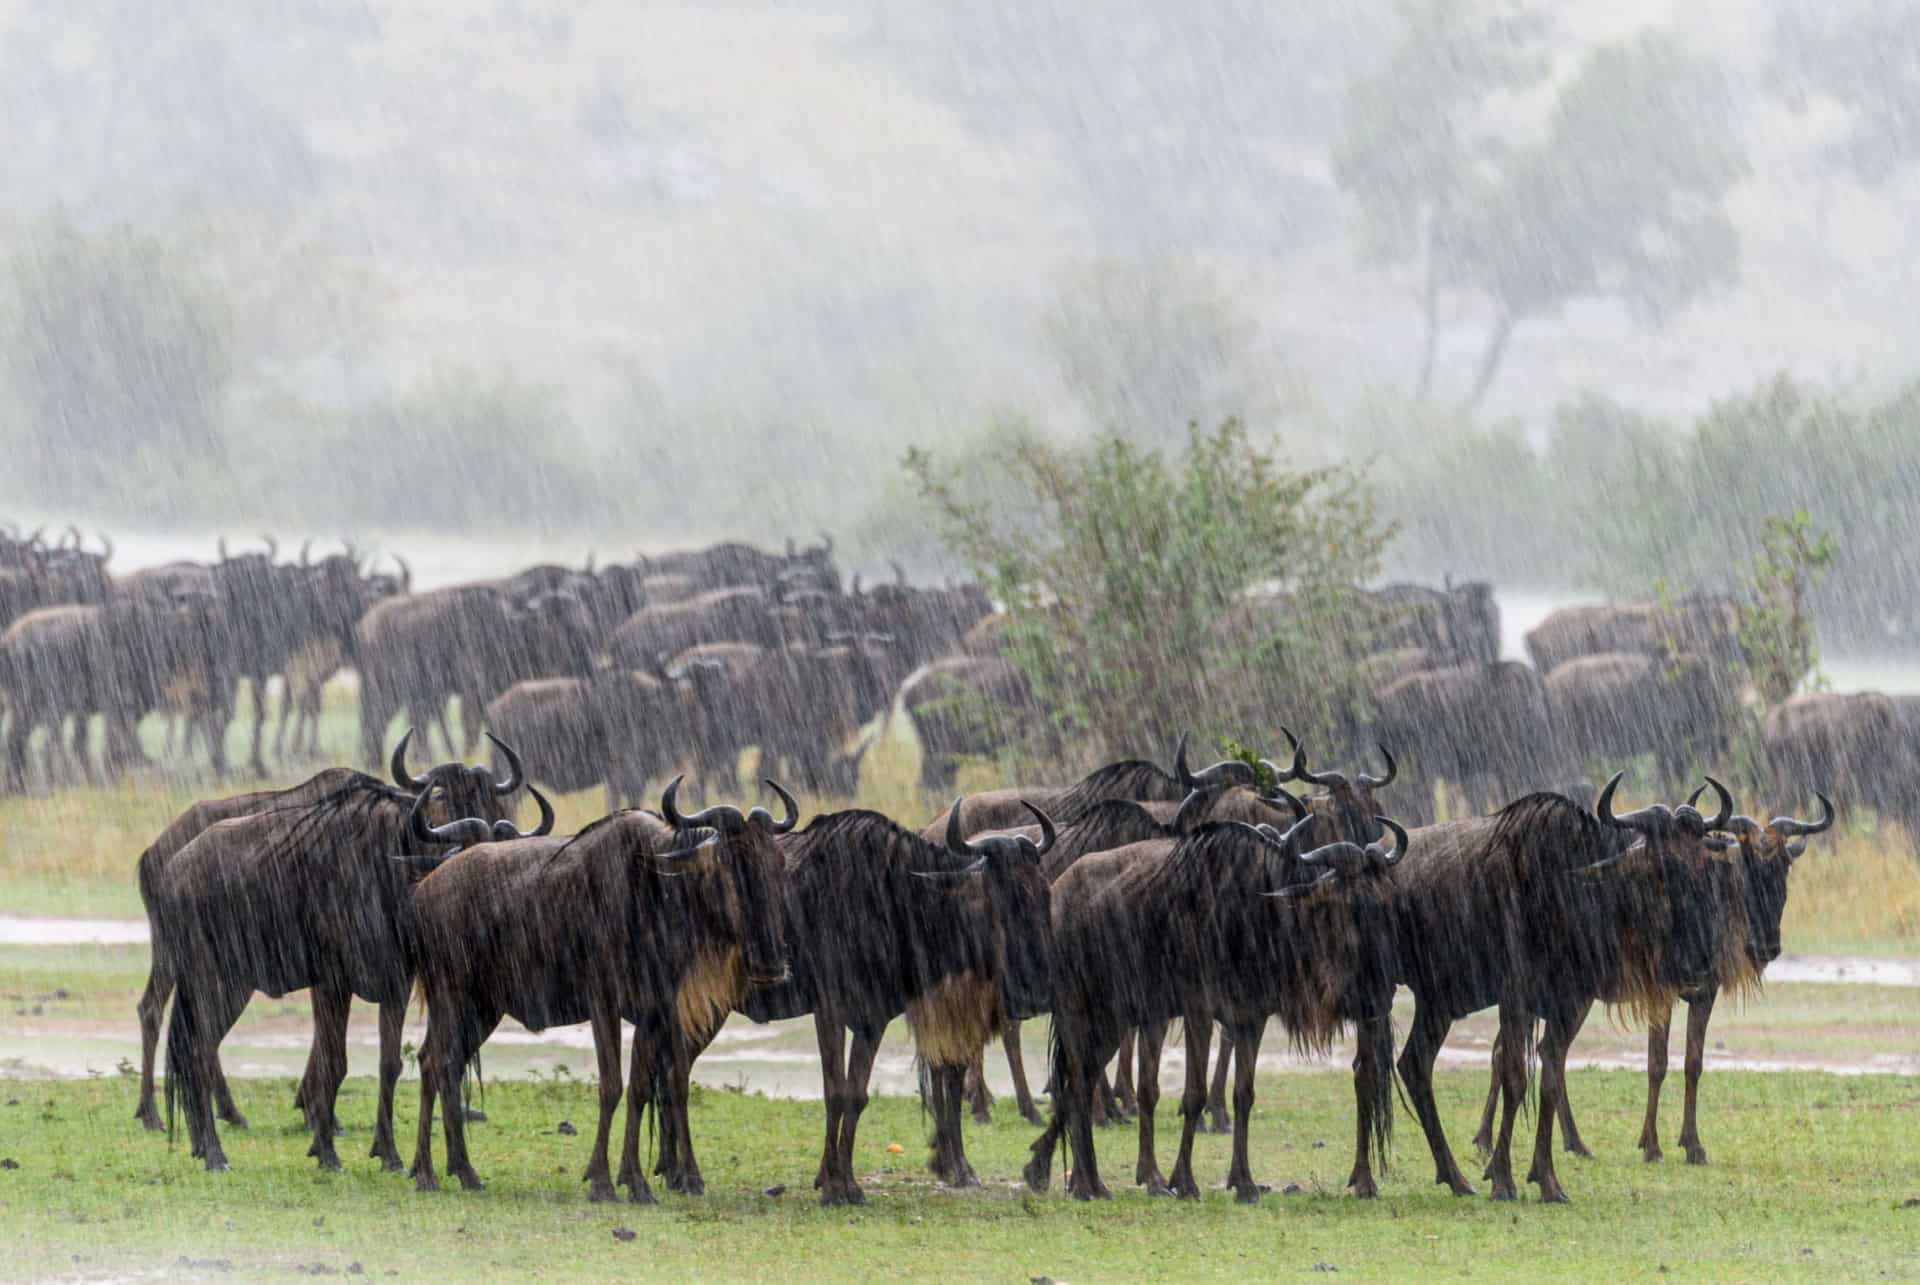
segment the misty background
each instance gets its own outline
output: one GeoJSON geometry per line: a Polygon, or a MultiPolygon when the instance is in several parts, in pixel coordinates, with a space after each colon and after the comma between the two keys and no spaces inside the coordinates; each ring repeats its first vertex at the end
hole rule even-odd
{"type": "Polygon", "coordinates": [[[107,528],[129,552],[226,530],[474,539],[496,549],[599,550],[605,557],[729,536],[774,542],[831,528],[848,565],[953,574],[900,462],[910,445],[931,448],[967,487],[991,494],[1005,433],[1073,439],[1106,428],[1178,451],[1188,426],[1236,415],[1302,465],[1355,460],[1401,533],[1386,553],[1389,575],[1628,595],[1737,580],[1763,514],[1804,506],[1840,542],[1821,628],[1857,650],[1906,650],[1915,559],[1908,524],[1920,471],[1914,278],[1920,238],[1920,26],[1905,5],[1868,0],[1659,0],[1526,6],[1491,0],[1345,0],[1340,5],[1024,3],[373,3],[76,0],[2,6],[0,96],[11,131],[0,157],[0,517],[107,528]]]}

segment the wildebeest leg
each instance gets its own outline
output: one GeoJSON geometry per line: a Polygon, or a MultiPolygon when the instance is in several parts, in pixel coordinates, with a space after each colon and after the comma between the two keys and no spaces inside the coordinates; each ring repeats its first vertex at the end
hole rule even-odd
{"type": "Polygon", "coordinates": [[[1181,1102],[1182,1132],[1180,1147],[1170,1185],[1178,1199],[1199,1200],[1201,1194],[1192,1172],[1192,1155],[1195,1138],[1205,1109],[1208,1086],[1207,1078],[1213,1022],[1210,1016],[1189,1013],[1184,1016],[1183,1023],[1187,1044],[1186,1083],[1181,1102]]]}
{"type": "Polygon", "coordinates": [[[363,669],[360,685],[359,720],[362,765],[377,773],[382,767],[382,750],[387,724],[393,712],[377,678],[363,669]]]}
{"type": "Polygon", "coordinates": [[[1029,1085],[1024,1065],[1024,1052],[1021,1040],[1021,1022],[1010,1019],[1003,1024],[1003,1043],[1016,1101],[1016,1108],[1021,1117],[1032,1124],[1041,1126],[1044,1122],[1037,1109],[1029,1085]]]}
{"type": "Polygon", "coordinates": [[[612,1180],[608,1154],[611,1123],[622,1096],[621,1031],[618,1012],[609,1004],[597,1003],[593,1005],[591,1019],[598,1073],[599,1113],[593,1150],[582,1179],[590,1184],[589,1199],[596,1202],[616,1200],[618,1195],[612,1180]]]}
{"type": "Polygon", "coordinates": [[[432,1154],[432,1133],[436,1090],[441,1077],[439,1066],[442,1046],[446,1041],[446,1033],[440,1028],[443,1024],[430,1007],[428,1031],[419,1054],[420,1090],[415,1153],[409,1172],[415,1181],[417,1192],[439,1191],[439,1185],[433,1169],[432,1154]]]}
{"type": "Polygon", "coordinates": [[[457,1015],[456,1019],[468,1022],[461,1030],[458,1044],[459,1058],[449,1057],[439,1070],[440,1080],[438,1091],[442,1099],[441,1112],[447,1145],[447,1171],[450,1177],[457,1178],[466,1191],[484,1190],[484,1184],[472,1165],[468,1154],[465,1137],[466,1111],[462,1108],[460,1093],[466,1067],[498,1023],[497,1012],[484,1021],[475,1020],[480,1014],[457,1015]]]}
{"type": "Polygon", "coordinates": [[[402,1067],[402,1036],[407,1003],[404,990],[398,999],[382,1001],[379,1006],[379,1095],[370,1157],[381,1161],[383,1170],[396,1173],[403,1167],[397,1148],[393,1127],[393,1110],[397,1083],[402,1067]]]}
{"type": "Polygon", "coordinates": [[[696,1048],[688,1043],[686,1035],[677,1026],[672,1029],[669,1047],[672,1063],[669,1081],[672,1091],[671,1101],[656,1107],[667,1127],[663,1127],[663,1134],[670,1132],[672,1139],[672,1162],[666,1171],[666,1185],[670,1191],[688,1195],[704,1195],[704,1181],[693,1149],[689,1114],[691,1091],[691,1065],[706,1045],[696,1048]]]}
{"type": "Polygon", "coordinates": [[[1563,1203],[1568,1200],[1558,1181],[1553,1162],[1553,1133],[1565,1092],[1565,1065],[1576,1017],[1570,1014],[1556,1014],[1547,1016],[1540,1048],[1540,1078],[1535,1151],[1528,1179],[1538,1184],[1541,1202],[1563,1203]]]}
{"type": "Polygon", "coordinates": [[[24,791],[26,784],[26,774],[28,739],[32,729],[32,720],[20,706],[20,700],[16,699],[12,716],[7,728],[4,781],[0,783],[0,788],[10,791],[24,791]]]}
{"type": "Polygon", "coordinates": [[[1221,1040],[1208,1097],[1209,1131],[1216,1134],[1224,1134],[1232,1131],[1233,1121],[1228,1112],[1226,1100],[1226,1088],[1231,1065],[1237,1055],[1234,1042],[1223,1025],[1221,1029],[1221,1040]]]}
{"type": "Polygon", "coordinates": [[[1436,1183],[1449,1186],[1454,1195],[1472,1195],[1474,1190],[1459,1169],[1448,1144],[1433,1095],[1432,1067],[1451,1023],[1437,1015],[1433,1008],[1422,1004],[1417,994],[1414,1022],[1398,1059],[1400,1077],[1425,1134],[1436,1166],[1436,1183]]]}
{"type": "Polygon", "coordinates": [[[1699,1139],[1697,1127],[1697,1096],[1699,1081],[1704,1068],[1704,1049],[1706,1034],[1717,996],[1717,989],[1711,989],[1699,998],[1689,1000],[1685,1062],[1685,1101],[1682,1131],[1679,1140],[1686,1152],[1688,1165],[1706,1165],[1709,1157],[1699,1139]]]}
{"type": "Polygon", "coordinates": [[[824,1134],[822,1159],[813,1185],[821,1192],[821,1203],[826,1205],[848,1203],[839,1175],[838,1162],[841,1117],[845,1101],[845,1029],[840,1022],[815,1013],[816,1037],[820,1056],[823,1086],[824,1134]]]}
{"type": "Polygon", "coordinates": [[[994,1097],[986,1082],[984,1069],[985,1053],[984,1047],[967,1063],[963,1092],[974,1121],[979,1124],[990,1124],[992,1119],[992,1108],[994,1097]]]}
{"type": "MultiPolygon", "coordinates": [[[[1135,1182],[1145,1187],[1149,1196],[1170,1196],[1174,1193],[1161,1174],[1157,1162],[1157,1147],[1155,1138],[1157,1105],[1161,1095],[1158,1071],[1167,1022],[1149,1023],[1139,1028],[1137,1039],[1139,1072],[1137,1106],[1138,1151],[1135,1182]]],[[[1125,1058],[1124,1046],[1120,1057],[1125,1058]]]]}
{"type": "Polygon", "coordinates": [[[1659,1141],[1658,1120],[1659,1099],[1668,1067],[1669,1050],[1668,1045],[1672,1012],[1672,1000],[1666,1000],[1662,1009],[1649,1014],[1647,1052],[1647,1097],[1643,1128],[1639,1144],[1645,1163],[1658,1163],[1664,1158],[1659,1141]]]}
{"type": "MultiPolygon", "coordinates": [[[[251,677],[250,686],[253,698],[253,712],[249,769],[257,777],[264,778],[269,774],[262,754],[262,746],[266,716],[266,691],[268,679],[266,675],[256,674],[251,677]]],[[[215,738],[224,739],[223,729],[209,725],[208,734],[211,745],[215,738]]],[[[224,759],[223,751],[218,757],[224,759]]]]}
{"type": "Polygon", "coordinates": [[[851,1046],[842,1082],[843,1093],[836,1167],[842,1181],[845,1203],[864,1204],[866,1200],[854,1174],[853,1153],[859,1120],[869,1100],[870,1077],[884,1028],[852,1027],[851,1046]]]}
{"type": "Polygon", "coordinates": [[[309,1068],[312,1079],[307,1082],[304,1111],[313,1139],[308,1154],[316,1159],[321,1169],[338,1171],[342,1166],[334,1146],[334,1109],[339,1085],[347,1069],[345,1038],[352,995],[350,991],[317,985],[310,991],[314,1018],[314,1032],[309,1068]]]}
{"type": "Polygon", "coordinates": [[[965,1155],[961,1118],[966,1067],[958,1063],[930,1066],[930,1075],[934,1086],[935,1137],[933,1170],[944,1185],[959,1188],[976,1187],[981,1184],[965,1155]]]}
{"type": "Polygon", "coordinates": [[[1057,1084],[1056,1112],[1064,1112],[1065,1127],[1072,1153],[1072,1168],[1067,1185],[1068,1193],[1077,1200],[1111,1199],[1111,1193],[1099,1177],[1094,1140],[1092,1113],[1095,1095],[1104,1079],[1103,1072],[1108,1053],[1104,1040],[1096,1044],[1090,1033],[1063,1031],[1059,1035],[1065,1050],[1054,1071],[1057,1084]]]}
{"type": "Polygon", "coordinates": [[[624,1123],[622,1158],[615,1185],[629,1188],[630,1198],[637,1199],[636,1185],[640,1180],[641,1165],[639,1143],[642,1118],[648,1098],[641,1090],[640,1077],[644,1069],[642,1064],[650,1055],[648,1050],[649,1038],[640,1028],[636,1027],[631,1051],[626,1090],[627,1113],[624,1123]]]}
{"type": "MultiPolygon", "coordinates": [[[[1233,1156],[1226,1183],[1234,1192],[1238,1203],[1257,1203],[1262,1191],[1251,1175],[1248,1148],[1251,1110],[1254,1099],[1254,1080],[1259,1046],[1264,1032],[1264,1020],[1240,1023],[1230,1031],[1236,1072],[1233,1101],[1233,1156]]],[[[1227,1060],[1227,1051],[1224,1047],[1219,1058],[1223,1066],[1227,1060]]]]}
{"type": "Polygon", "coordinates": [[[185,1087],[190,1130],[197,1125],[194,1154],[203,1157],[208,1171],[221,1171],[230,1168],[218,1136],[211,1106],[211,1086],[219,1044],[242,1012],[251,994],[251,987],[215,981],[197,998],[204,1002],[187,1006],[184,994],[176,999],[173,1021],[180,1022],[184,1008],[189,1012],[187,1037],[192,1068],[185,1087]]]}
{"type": "Polygon", "coordinates": [[[174,988],[174,979],[157,939],[154,945],[147,983],[137,1007],[142,1039],[142,1060],[140,1090],[135,1116],[149,1132],[162,1130],[164,1126],[155,1106],[154,1071],[156,1052],[166,1003],[174,988]]]}
{"type": "Polygon", "coordinates": [[[1383,1018],[1370,1031],[1364,1024],[1356,1028],[1356,1054],[1352,1064],[1356,1105],[1356,1137],[1355,1160],[1347,1186],[1357,1198],[1373,1198],[1378,1194],[1372,1168],[1373,1139],[1380,1137],[1383,1166],[1386,1129],[1390,1126],[1392,1109],[1390,1071],[1393,1052],[1390,1021],[1383,1018]]]}
{"type": "Polygon", "coordinates": [[[1501,1036],[1496,1035],[1490,1061],[1488,1089],[1479,1126],[1471,1141],[1471,1145],[1483,1156],[1491,1152],[1494,1118],[1501,1090],[1500,1061],[1502,1054],[1501,1036]]]}
{"type": "Polygon", "coordinates": [[[1564,1150],[1590,1159],[1592,1154],[1578,1133],[1571,1109],[1570,1099],[1565,1087],[1565,1062],[1572,1044],[1593,1008],[1591,999],[1581,1006],[1576,1014],[1571,1015],[1565,1030],[1565,1039],[1560,1051],[1560,1091],[1558,1095],[1558,1119],[1564,1150]]]}
{"type": "MultiPolygon", "coordinates": [[[[1484,1177],[1491,1182],[1493,1200],[1515,1200],[1516,1193],[1511,1171],[1511,1141],[1516,1117],[1525,1094],[1527,1042],[1526,1037],[1532,1018],[1503,1004],[1498,1015],[1500,1023],[1493,1066],[1503,1091],[1503,1107],[1498,1135],[1484,1177]]],[[[1551,1126],[1553,1103],[1543,1092],[1539,1105],[1539,1115],[1551,1126]]]]}

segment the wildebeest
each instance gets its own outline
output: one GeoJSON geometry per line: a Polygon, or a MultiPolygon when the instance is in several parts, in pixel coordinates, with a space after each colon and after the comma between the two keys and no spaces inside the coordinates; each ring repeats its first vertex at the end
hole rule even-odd
{"type": "MultiPolygon", "coordinates": [[[[938,847],[875,812],[855,810],[823,815],[781,843],[787,857],[786,923],[794,970],[788,982],[749,994],[740,1009],[758,1022],[812,1014],[821,1052],[826,1120],[822,1162],[816,1180],[822,1204],[864,1203],[852,1166],[853,1146],[875,1054],[888,1023],[905,1012],[926,1071],[935,1130],[931,1170],[948,1186],[977,1186],[960,1133],[961,1084],[967,1063],[1003,1020],[1027,1018],[1047,1010],[1051,1003],[1047,883],[1039,867],[1056,839],[1045,813],[1031,809],[1042,836],[987,834],[968,840],[952,825],[938,847]]],[[[669,1123],[663,1130],[662,1167],[676,1188],[698,1185],[685,1122],[685,1058],[677,1068],[669,1123]]]]}
{"type": "Polygon", "coordinates": [[[1717,668],[1741,658],[1737,605],[1728,597],[1701,593],[1680,596],[1667,603],[1634,603],[1571,607],[1555,610],[1525,636],[1525,646],[1535,668],[1544,676],[1569,661],[1586,656],[1622,652],[1658,657],[1680,654],[1700,655],[1717,668]]]}
{"type": "MultiPolygon", "coordinates": [[[[219,1044],[256,989],[275,997],[311,987],[316,1035],[301,1103],[314,1139],[309,1153],[325,1168],[340,1167],[334,1144],[334,1102],[346,1068],[345,1037],[348,1009],[354,996],[380,1005],[380,1095],[372,1152],[390,1170],[401,1166],[392,1133],[392,1095],[401,1064],[400,1029],[419,956],[410,890],[418,871],[394,856],[429,856],[503,823],[505,802],[524,781],[523,771],[496,783],[484,769],[444,763],[417,780],[406,772],[404,737],[390,763],[400,789],[357,774],[311,803],[214,822],[161,865],[150,882],[148,905],[156,955],[164,957],[178,988],[167,1033],[167,1098],[170,1118],[177,1098],[183,1104],[194,1151],[210,1170],[227,1168],[209,1103],[219,1044]],[[437,792],[455,817],[474,821],[443,831],[429,827],[425,811],[437,792]]],[[[543,833],[552,828],[553,812],[541,799],[543,833]]]]}
{"type": "MultiPolygon", "coordinates": [[[[1703,853],[1707,883],[1714,910],[1724,923],[1709,982],[1678,993],[1688,1004],[1685,1062],[1685,1106],[1680,1140],[1689,1164],[1707,1164],[1697,1125],[1698,1087],[1704,1064],[1705,1038],[1715,1003],[1722,990],[1742,994],[1758,989],[1765,968],[1781,953],[1780,929],[1788,893],[1788,876],[1793,862],[1804,852],[1807,836],[1824,832],[1833,824],[1834,808],[1824,794],[1816,794],[1823,815],[1811,823],[1780,815],[1764,825],[1747,816],[1732,816],[1723,827],[1732,840],[1730,853],[1703,853]]],[[[1670,996],[1648,1007],[1648,1095],[1640,1147],[1648,1164],[1663,1159],[1658,1130],[1658,1104],[1667,1069],[1672,1000],[1670,996]]],[[[1586,1155],[1567,1097],[1561,1096],[1559,1123],[1569,1151],[1586,1155]]],[[[1498,1080],[1490,1089],[1477,1142],[1489,1136],[1498,1080]]],[[[1706,787],[1701,787],[1688,802],[1691,807],[1706,787]]],[[[1708,847],[1718,847],[1716,836],[1708,838],[1708,847]]]]}
{"type": "Polygon", "coordinates": [[[373,604],[357,624],[353,652],[360,679],[360,732],[363,763],[377,764],[388,722],[404,708],[425,739],[437,725],[450,749],[456,745],[446,722],[446,701],[457,694],[462,700],[463,748],[471,749],[484,703],[508,668],[507,652],[513,633],[512,617],[504,597],[488,586],[454,586],[427,592],[390,597],[373,604]]]}
{"type": "Polygon", "coordinates": [[[1368,1142],[1382,1153],[1391,1122],[1390,1010],[1397,967],[1389,868],[1384,849],[1340,843],[1297,857],[1295,846],[1313,823],[1308,818],[1282,838],[1239,822],[1212,822],[1175,841],[1151,841],[1081,859],[1055,885],[1054,1119],[1033,1147],[1025,1178],[1036,1191],[1047,1185],[1054,1142],[1064,1134],[1073,1152],[1069,1192],[1078,1199],[1107,1198],[1093,1148],[1092,1105],[1097,1076],[1127,1029],[1141,1027],[1139,1180],[1154,1194],[1200,1195],[1192,1173],[1192,1146],[1206,1098],[1206,1053],[1215,1020],[1225,1023],[1241,1056],[1235,1091],[1234,1160],[1227,1179],[1241,1201],[1257,1200],[1260,1192],[1248,1169],[1247,1134],[1257,1053],[1268,1018],[1277,1014],[1297,1047],[1324,1051],[1343,1024],[1359,1028],[1361,1054],[1355,1064],[1360,1150],[1352,1183],[1360,1194],[1373,1194],[1368,1142]],[[1159,1033],[1172,1018],[1182,1018],[1189,1046],[1182,1143],[1170,1183],[1161,1180],[1152,1143],[1159,1033]],[[1281,862],[1298,868],[1330,867],[1327,879],[1294,882],[1281,862]]]}
{"type": "Polygon", "coordinates": [[[709,591],[684,601],[642,606],[607,637],[605,652],[614,665],[650,672],[656,669],[664,658],[676,656],[693,646],[709,643],[740,642],[771,648],[784,644],[765,591],[750,585],[709,591]]]}
{"type": "Polygon", "coordinates": [[[1411,802],[1398,809],[1424,823],[1432,819],[1432,791],[1437,780],[1453,783],[1465,793],[1470,812],[1490,811],[1500,803],[1551,782],[1556,760],[1544,687],[1538,673],[1518,662],[1495,661],[1412,672],[1374,692],[1375,732],[1383,741],[1411,748],[1412,767],[1411,802]]]}
{"type": "Polygon", "coordinates": [[[921,751],[919,778],[922,788],[944,791],[951,786],[962,759],[989,757],[1013,744],[1032,729],[1032,695],[1024,674],[1007,659],[970,657],[943,658],[922,667],[903,683],[896,702],[914,732],[921,751]]]}
{"type": "MultiPolygon", "coordinates": [[[[1414,831],[1411,856],[1394,869],[1401,978],[1414,994],[1415,1016],[1398,1061],[1401,1079],[1425,1133],[1436,1164],[1436,1181],[1463,1195],[1473,1191],[1452,1157],[1432,1094],[1432,1063],[1453,1021],[1489,1006],[1499,1006],[1498,1066],[1505,1106],[1487,1174],[1496,1200],[1515,1197],[1510,1158],[1514,1117],[1525,1091],[1535,1021],[1544,1019],[1536,1139],[1531,1173],[1545,1201],[1565,1200],[1553,1168],[1552,1138],[1567,1043],[1576,1021],[1596,997],[1644,1010],[1670,990],[1699,983],[1710,971],[1719,929],[1697,853],[1710,824],[1696,812],[1679,822],[1668,808],[1651,808],[1617,818],[1610,812],[1617,774],[1599,796],[1597,817],[1560,795],[1539,792],[1510,804],[1495,816],[1444,823],[1414,831]],[[1629,849],[1616,838],[1628,830],[1640,837],[1629,849]]],[[[1725,823],[1730,806],[1710,823],[1725,823]]]]}
{"type": "Polygon", "coordinates": [[[1554,740],[1569,768],[1653,753],[1657,779],[1664,788],[1677,788],[1692,764],[1725,754],[1741,713],[1727,676],[1702,655],[1688,654],[1666,657],[1617,652],[1586,656],[1565,662],[1545,676],[1544,687],[1554,740]]]}
{"type": "MultiPolygon", "coordinates": [[[[661,814],[623,811],[599,820],[568,840],[485,842],[443,862],[421,881],[414,895],[429,1023],[420,1057],[421,1101],[413,1175],[419,1191],[438,1189],[431,1156],[434,1099],[454,1103],[465,1066],[505,1015],[534,1030],[591,1021],[598,1069],[600,1110],[594,1148],[584,1177],[596,1202],[617,1196],[608,1154],[611,1119],[621,1097],[621,1020],[635,1024],[620,1182],[638,1204],[654,1202],[638,1157],[639,1118],[676,1040],[701,1045],[751,987],[778,982],[787,970],[786,926],[780,908],[784,874],[774,838],[798,820],[792,796],[769,781],[786,805],[787,817],[777,823],[766,810],[714,806],[684,818],[675,808],[676,779],[661,798],[661,814]]],[[[443,1110],[448,1173],[472,1191],[483,1185],[468,1160],[460,1111],[443,1110]]]]}
{"type": "Polygon", "coordinates": [[[1920,757],[1904,735],[1906,725],[1895,701],[1877,692],[1831,693],[1798,694],[1767,711],[1762,728],[1768,772],[1779,795],[1810,781],[1823,782],[1843,806],[1863,805],[1905,817],[1913,814],[1920,757]]]}

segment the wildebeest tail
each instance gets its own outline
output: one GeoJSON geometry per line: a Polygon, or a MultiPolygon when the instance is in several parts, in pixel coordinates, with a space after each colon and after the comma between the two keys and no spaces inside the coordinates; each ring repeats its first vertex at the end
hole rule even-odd
{"type": "Polygon", "coordinates": [[[200,1091],[192,1054],[196,1021],[191,986],[181,985],[176,990],[168,1025],[165,1062],[167,1133],[170,1147],[174,1141],[177,1103],[184,1100],[190,1113],[200,1091]]]}
{"type": "Polygon", "coordinates": [[[1376,1170],[1382,1177],[1386,1176],[1391,1145],[1395,1094],[1399,1094],[1402,1107],[1407,1105],[1394,1058],[1395,1033],[1390,1019],[1379,1022],[1371,1037],[1362,1032],[1362,1038],[1372,1038],[1375,1070],[1371,1087],[1371,1129],[1368,1141],[1376,1170]]]}

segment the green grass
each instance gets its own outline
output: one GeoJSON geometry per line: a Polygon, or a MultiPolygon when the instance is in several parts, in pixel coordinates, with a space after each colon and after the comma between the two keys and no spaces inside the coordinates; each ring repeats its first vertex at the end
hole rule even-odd
{"type": "MultiPolygon", "coordinates": [[[[1559,1162],[1575,1204],[1564,1208],[1452,1198],[1433,1185],[1423,1143],[1404,1115],[1398,1122],[1396,1161],[1378,1202],[1353,1201],[1339,1191],[1350,1161],[1351,1087],[1346,1074],[1330,1072],[1264,1078],[1253,1131],[1255,1174],[1277,1190],[1252,1209],[1211,1188],[1225,1174],[1226,1140],[1202,1137],[1196,1168],[1208,1193],[1198,1207],[1146,1199],[1130,1186],[1131,1129],[1102,1130],[1097,1143],[1114,1202],[1079,1206],[1059,1190],[1033,1197],[1015,1185],[1033,1129],[1014,1120],[967,1132],[984,1190],[943,1193],[924,1175],[924,1120],[910,1099],[876,1099],[863,1119],[856,1165],[871,1201],[864,1209],[819,1209],[810,1186],[821,1130],[819,1104],[699,1091],[692,1118],[710,1195],[664,1198],[661,1208],[590,1205],[579,1180],[596,1114],[591,1086],[579,1082],[495,1084],[469,1139],[488,1190],[421,1195],[363,1158],[372,1084],[350,1079],[343,1095],[345,1173],[316,1172],[297,1128],[276,1126],[224,1133],[234,1171],[215,1176],[128,1118],[127,1083],[13,1081],[0,1087],[0,1154],[20,1165],[0,1172],[0,1275],[99,1277],[150,1269],[257,1276],[359,1268],[372,1277],[694,1275],[719,1278],[1172,1279],[1305,1276],[1322,1262],[1354,1277],[1825,1279],[1920,1275],[1920,1176],[1920,1080],[1739,1073],[1714,1076],[1702,1127],[1715,1164],[1643,1166],[1636,1153],[1641,1080],[1624,1073],[1576,1072],[1572,1085],[1596,1159],[1559,1162]]],[[[1456,1146],[1469,1136],[1483,1076],[1449,1072],[1438,1087],[1456,1146]]],[[[285,1120],[290,1081],[240,1082],[240,1104],[256,1121],[285,1120]]],[[[414,1098],[403,1093],[400,1126],[408,1130],[414,1098]]]]}

